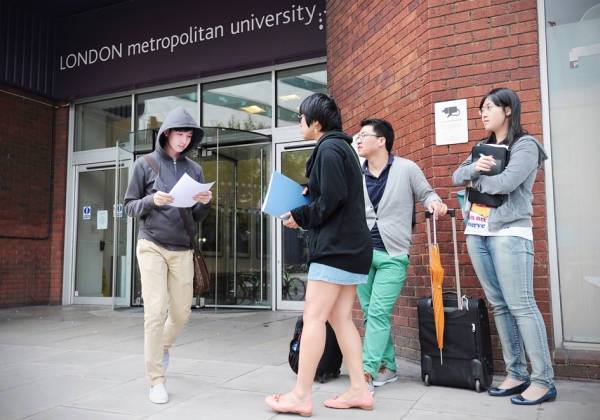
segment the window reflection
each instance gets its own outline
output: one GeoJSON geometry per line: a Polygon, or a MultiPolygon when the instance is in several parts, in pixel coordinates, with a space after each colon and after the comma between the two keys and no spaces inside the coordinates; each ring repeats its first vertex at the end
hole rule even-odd
{"type": "Polygon", "coordinates": [[[131,96],[118,98],[90,103],[82,104],[76,106],[75,128],[75,151],[83,151],[106,148],[115,147],[117,139],[122,135],[131,131],[131,96]]]}
{"type": "Polygon", "coordinates": [[[202,124],[207,126],[222,127],[246,130],[257,130],[271,128],[272,120],[272,89],[271,74],[265,74],[248,77],[205,84],[202,88],[202,124]]]}
{"type": "Polygon", "coordinates": [[[180,106],[190,113],[197,120],[198,110],[197,85],[187,87],[139,95],[137,98],[137,130],[143,130],[152,128],[156,129],[160,128],[166,117],[171,111],[180,106]]]}
{"type": "Polygon", "coordinates": [[[327,89],[327,73],[325,64],[282,71],[277,73],[277,127],[297,125],[298,110],[301,103],[304,99],[314,93],[326,93],[327,89]]]}

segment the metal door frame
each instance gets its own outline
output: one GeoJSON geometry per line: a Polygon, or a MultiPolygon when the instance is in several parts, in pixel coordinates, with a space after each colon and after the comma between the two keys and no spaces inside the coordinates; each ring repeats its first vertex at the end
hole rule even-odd
{"type": "MultiPolygon", "coordinates": [[[[304,301],[299,302],[295,301],[287,301],[282,299],[283,265],[283,226],[281,220],[274,220],[276,225],[275,234],[275,252],[276,252],[274,277],[275,281],[274,293],[275,299],[275,308],[278,310],[294,310],[303,311],[304,307],[304,301]]],[[[316,142],[311,140],[301,140],[298,128],[294,127],[297,134],[290,139],[284,139],[280,142],[275,143],[273,148],[275,155],[275,170],[281,171],[281,156],[283,152],[293,150],[309,150],[314,148],[316,142]],[[298,137],[300,141],[292,138],[298,137]]]]}
{"type": "MultiPolygon", "coordinates": [[[[71,304],[87,304],[112,306],[113,302],[119,304],[119,306],[129,306],[129,301],[124,298],[120,298],[115,302],[113,296],[103,297],[83,297],[74,295],[75,289],[75,284],[77,256],[77,242],[78,228],[80,221],[80,209],[78,208],[80,175],[84,173],[111,170],[115,171],[115,177],[117,179],[116,166],[114,162],[93,163],[77,165],[74,169],[74,183],[72,209],[73,219],[71,241],[73,245],[71,248],[69,265],[70,279],[69,295],[71,304]]],[[[131,293],[131,287],[130,282],[125,286],[127,287],[126,296],[131,293]]],[[[113,273],[114,260],[112,265],[107,268],[107,273],[113,273]]],[[[108,209],[110,218],[114,218],[114,210],[108,209]]],[[[114,184],[111,184],[112,188],[116,188],[114,184]]]]}

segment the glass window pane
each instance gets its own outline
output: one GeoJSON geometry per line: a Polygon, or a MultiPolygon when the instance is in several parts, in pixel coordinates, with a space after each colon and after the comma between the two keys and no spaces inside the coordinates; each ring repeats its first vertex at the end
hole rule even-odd
{"type": "Polygon", "coordinates": [[[232,128],[246,130],[256,130],[272,128],[272,90],[271,73],[260,75],[206,84],[202,86],[202,125],[232,128]]]}
{"type": "Polygon", "coordinates": [[[298,125],[298,113],[301,102],[307,97],[314,93],[326,93],[327,89],[327,78],[326,63],[312,66],[277,72],[277,126],[280,127],[298,125]]]}
{"type": "Polygon", "coordinates": [[[262,196],[270,179],[271,145],[267,143],[250,143],[244,145],[208,150],[212,153],[194,159],[202,166],[206,181],[219,181],[213,187],[213,206],[207,218],[199,223],[199,244],[210,271],[212,281],[211,290],[204,294],[207,305],[229,306],[233,305],[271,307],[271,267],[270,217],[261,212],[262,196]]]}
{"type": "Polygon", "coordinates": [[[144,94],[137,96],[137,130],[154,129],[159,129],[166,117],[171,111],[180,106],[190,113],[195,120],[197,120],[198,110],[197,85],[192,86],[144,94]]]}
{"type": "Polygon", "coordinates": [[[75,151],[84,151],[98,149],[115,147],[117,139],[123,134],[131,132],[131,96],[124,97],[83,104],[76,106],[75,129],[75,151]]]}
{"type": "Polygon", "coordinates": [[[88,220],[84,217],[79,218],[77,222],[76,257],[75,296],[82,297],[112,297],[112,279],[114,220],[112,213],[115,197],[114,191],[115,185],[115,169],[107,169],[79,173],[79,179],[78,204],[77,208],[80,214],[84,214],[87,207],[88,220]]]}
{"type": "MultiPolygon", "coordinates": [[[[304,301],[306,292],[308,265],[307,265],[309,240],[308,232],[300,229],[283,229],[281,240],[282,244],[283,266],[281,296],[282,301],[304,301]]],[[[289,151],[281,153],[281,173],[299,183],[306,183],[305,171],[306,163],[313,151],[312,147],[308,149],[289,151]]]]}
{"type": "Polygon", "coordinates": [[[600,0],[595,0],[546,0],[546,32],[550,110],[551,143],[556,231],[564,340],[587,343],[600,343],[600,323],[589,320],[600,319],[600,263],[600,226],[589,211],[600,204],[600,173],[597,161],[600,151],[598,136],[600,124],[600,56],[598,49],[600,42],[600,0]]]}

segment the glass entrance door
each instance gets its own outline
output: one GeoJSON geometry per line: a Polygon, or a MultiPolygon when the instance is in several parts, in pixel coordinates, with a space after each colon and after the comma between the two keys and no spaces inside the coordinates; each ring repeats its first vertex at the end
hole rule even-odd
{"type": "Polygon", "coordinates": [[[76,231],[76,245],[74,249],[74,268],[75,276],[74,280],[73,299],[73,304],[92,304],[113,305],[113,293],[118,296],[127,294],[127,283],[116,283],[113,270],[114,256],[114,244],[115,178],[115,163],[103,165],[82,165],[77,168],[76,231]],[[119,293],[115,292],[118,285],[119,293]]]}
{"type": "MultiPolygon", "coordinates": [[[[308,268],[307,264],[308,252],[308,232],[300,229],[291,229],[283,227],[282,223],[278,218],[276,232],[278,245],[277,270],[277,309],[286,310],[303,310],[307,281],[308,268]]],[[[276,168],[284,175],[301,184],[307,182],[305,175],[306,162],[310,156],[315,144],[314,140],[290,143],[281,143],[276,145],[276,168]]]]}
{"type": "Polygon", "coordinates": [[[213,206],[207,218],[199,224],[199,245],[211,272],[212,278],[211,290],[204,295],[206,306],[229,307],[254,307],[271,308],[271,247],[268,239],[271,230],[268,217],[261,212],[262,199],[270,174],[271,143],[256,143],[233,146],[216,147],[208,140],[201,149],[198,163],[202,166],[206,182],[217,181],[212,189],[213,195],[213,206]]]}

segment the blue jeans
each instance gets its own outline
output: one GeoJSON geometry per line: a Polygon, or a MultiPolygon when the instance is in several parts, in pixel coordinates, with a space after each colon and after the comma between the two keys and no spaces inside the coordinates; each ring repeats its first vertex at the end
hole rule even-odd
{"type": "Polygon", "coordinates": [[[468,252],[478,278],[491,305],[502,348],[503,356],[508,377],[525,382],[529,377],[534,385],[544,388],[554,388],[553,373],[551,362],[545,325],[533,295],[533,273],[534,255],[533,244],[530,240],[513,236],[489,236],[467,235],[468,252]],[[524,346],[531,363],[532,371],[530,376],[527,369],[524,346]]]}

